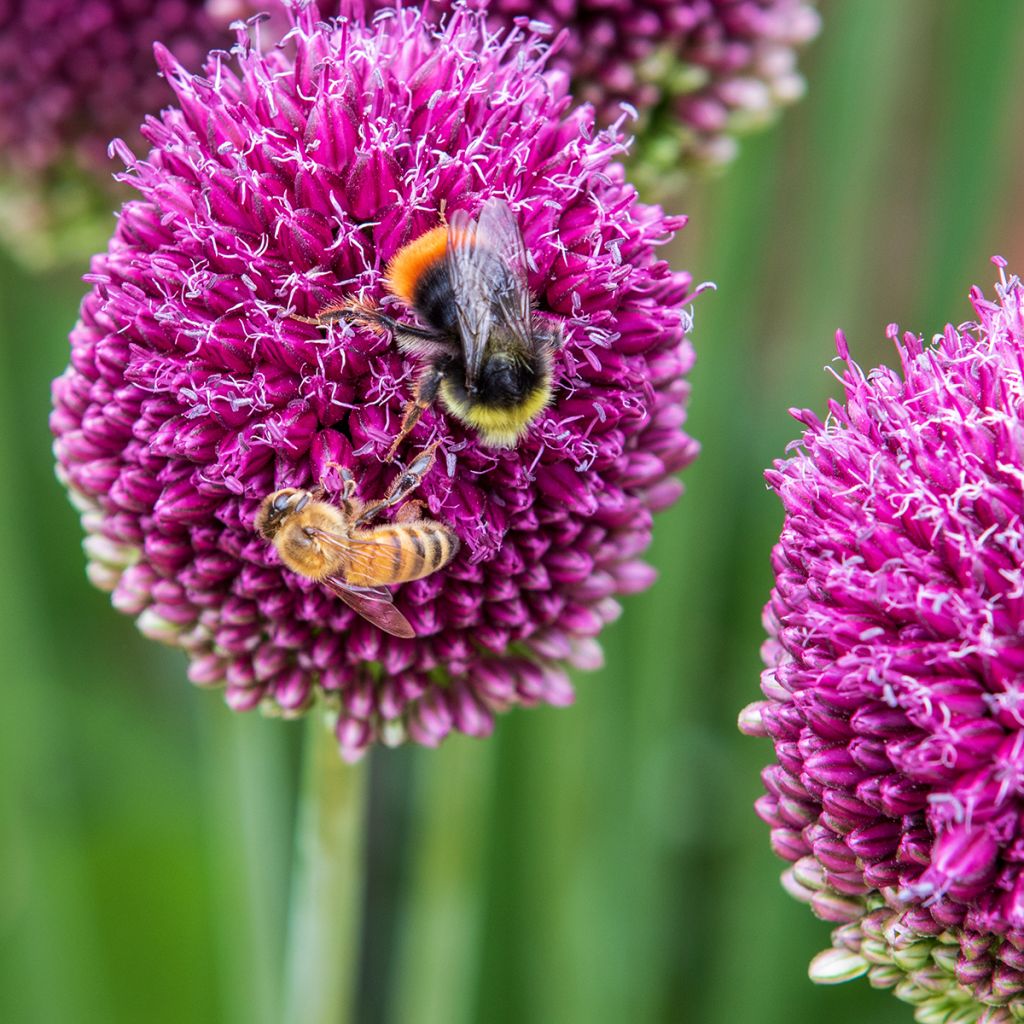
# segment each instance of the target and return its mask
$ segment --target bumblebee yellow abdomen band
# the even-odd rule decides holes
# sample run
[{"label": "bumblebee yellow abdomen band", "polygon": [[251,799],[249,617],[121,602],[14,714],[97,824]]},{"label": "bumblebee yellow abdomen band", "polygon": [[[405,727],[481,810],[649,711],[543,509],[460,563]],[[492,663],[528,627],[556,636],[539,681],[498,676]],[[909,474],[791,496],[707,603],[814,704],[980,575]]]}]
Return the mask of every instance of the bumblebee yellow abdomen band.
[{"label": "bumblebee yellow abdomen band", "polygon": [[527,394],[519,405],[508,407],[496,407],[457,400],[447,380],[441,382],[441,399],[448,411],[476,430],[485,446],[505,448],[514,446],[527,430],[530,424],[551,401],[552,395],[549,379],[545,379]]}]

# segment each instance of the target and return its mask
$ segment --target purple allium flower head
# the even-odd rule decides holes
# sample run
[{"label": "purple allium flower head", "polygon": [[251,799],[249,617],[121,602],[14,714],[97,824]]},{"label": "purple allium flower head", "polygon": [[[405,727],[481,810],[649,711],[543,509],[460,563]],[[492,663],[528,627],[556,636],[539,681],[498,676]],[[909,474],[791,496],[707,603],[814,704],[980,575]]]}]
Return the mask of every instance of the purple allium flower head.
[{"label": "purple allium flower head", "polygon": [[[231,42],[206,11],[206,0],[174,0],[148,3],[135,0],[0,0],[0,227],[10,239],[14,255],[41,255],[54,246],[61,246],[98,216],[109,219],[110,189],[104,193],[104,182],[112,182],[107,147],[114,135],[132,136],[145,113],[156,110],[171,98],[166,83],[158,77],[152,50],[156,40],[171,46],[185,64],[195,67],[217,41]],[[47,238],[47,232],[64,232],[56,239]]]},{"label": "purple allium flower head", "polygon": [[[682,430],[692,352],[686,337],[690,275],[672,271],[655,253],[685,221],[639,202],[615,161],[625,147],[616,129],[596,131],[589,107],[570,109],[564,74],[545,70],[545,47],[518,32],[497,37],[464,11],[436,32],[412,9],[361,21],[317,24],[307,10],[279,48],[259,48],[241,34],[234,56],[212,54],[204,77],[192,77],[161,48],[158,57],[179,102],[143,127],[152,148],[144,160],[117,146],[140,198],[125,205],[108,252],[95,258],[71,347],[71,367],[54,383],[53,429],[59,468],[83,514],[91,576],[147,634],[186,649],[196,684],[225,684],[228,704],[294,716],[322,697],[335,714],[342,753],[356,758],[372,741],[438,743],[451,729],[484,736],[496,712],[513,704],[565,703],[572,699],[565,666],[593,667],[601,659],[595,636],[619,612],[615,596],[649,586],[653,572],[638,559],[650,540],[651,513],[673,502],[682,489],[673,474],[693,458],[697,447]],[[462,548],[450,567],[396,591],[395,602],[417,632],[415,641],[391,637],[354,614],[325,589],[286,570],[252,525],[260,500],[275,488],[323,483],[338,496],[337,462],[351,468],[364,498],[381,497],[398,468],[381,461],[397,431],[418,370],[386,337],[338,323],[325,332],[291,318],[356,293],[373,304],[385,301],[384,267],[401,245],[438,224],[440,207],[476,211],[489,196],[501,196],[518,214],[530,262],[529,283],[541,311],[562,319],[566,341],[555,357],[553,401],[515,450],[489,449],[438,405],[428,411],[398,454],[405,461],[435,439],[442,452],[417,493],[433,517],[454,527]]]},{"label": "purple allium flower head", "polygon": [[[572,75],[576,95],[593,103],[605,124],[617,118],[622,103],[630,104],[640,116],[635,168],[658,183],[681,168],[717,167],[732,159],[738,147],[734,137],[768,124],[778,109],[802,97],[805,82],[796,69],[796,51],[816,36],[821,22],[812,0],[489,0],[476,0],[496,25],[529,22],[567,31],[555,61]],[[394,0],[372,0],[374,8],[391,6]],[[437,0],[443,8],[451,7],[450,0]]]},{"label": "purple allium flower head", "polygon": [[[741,729],[773,738],[778,761],[763,772],[767,793],[757,802],[758,813],[771,825],[774,850],[794,864],[786,885],[827,919],[844,923],[837,950],[868,942],[862,965],[882,966],[876,983],[895,984],[924,965],[934,974],[933,995],[950,976],[979,1007],[1008,1004],[1024,1014],[1024,619],[1024,286],[1001,270],[996,304],[972,291],[977,323],[948,328],[931,345],[891,327],[904,372],[880,367],[866,376],[849,360],[845,341],[839,336],[846,402],[832,403],[827,424],[806,410],[794,414],[806,427],[799,451],[766,474],[787,514],[772,560],[776,581],[766,613],[764,701],[743,712]],[[818,964],[818,975],[844,971],[838,954]],[[924,975],[896,990],[920,995]]]}]

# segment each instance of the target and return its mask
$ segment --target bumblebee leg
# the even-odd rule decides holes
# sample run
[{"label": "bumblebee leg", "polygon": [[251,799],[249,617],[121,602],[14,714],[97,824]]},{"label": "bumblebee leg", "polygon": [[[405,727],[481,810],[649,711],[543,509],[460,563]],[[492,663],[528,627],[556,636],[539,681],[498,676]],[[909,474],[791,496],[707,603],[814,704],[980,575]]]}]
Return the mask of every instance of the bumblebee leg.
[{"label": "bumblebee leg", "polygon": [[318,312],[315,317],[308,317],[293,313],[289,318],[300,322],[320,326],[326,326],[332,322],[343,319],[350,319],[350,310],[348,304],[344,303],[325,307]]},{"label": "bumblebee leg", "polygon": [[[416,425],[424,412],[436,399],[445,371],[444,365],[429,364],[419,378],[414,399],[406,406],[400,431],[391,446],[384,461],[392,461],[400,444]],[[421,455],[412,465],[416,465],[423,456]]]},{"label": "bumblebee leg", "polygon": [[330,313],[333,319],[342,318],[351,323],[360,324],[379,334],[390,332],[398,345],[418,346],[436,339],[436,332],[391,317],[386,314],[356,300],[351,300],[340,307],[340,313],[335,315],[333,309],[322,311],[320,316]]},{"label": "bumblebee leg", "polygon": [[[421,484],[423,478],[433,465],[440,442],[435,442],[420,453],[412,462],[407,469],[395,479],[384,498],[366,505],[355,525],[361,525],[384,510],[399,504]],[[422,502],[416,501],[408,504],[423,506]],[[405,506],[397,515],[401,520]]]},{"label": "bumblebee leg", "polygon": [[431,340],[436,337],[434,332],[395,319],[385,314],[358,298],[350,298],[344,301],[324,307],[312,318],[293,313],[290,318],[303,323],[327,327],[330,323],[342,320],[348,323],[360,324],[377,333],[392,332],[398,341],[405,339],[411,344]]}]

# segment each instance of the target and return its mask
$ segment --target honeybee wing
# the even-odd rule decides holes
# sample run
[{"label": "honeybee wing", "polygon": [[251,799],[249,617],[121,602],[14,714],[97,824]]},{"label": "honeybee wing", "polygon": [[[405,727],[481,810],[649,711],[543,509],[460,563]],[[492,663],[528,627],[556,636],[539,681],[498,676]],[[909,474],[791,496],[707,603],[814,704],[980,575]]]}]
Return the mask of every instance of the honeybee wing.
[{"label": "honeybee wing", "polygon": [[472,385],[476,380],[493,328],[500,324],[511,337],[514,344],[529,350],[533,345],[530,334],[530,297],[526,274],[527,261],[524,243],[515,214],[505,201],[491,197],[483,206],[477,219],[473,220],[465,211],[454,211],[450,217],[446,256],[462,342],[467,384]]},{"label": "honeybee wing", "polygon": [[[382,584],[388,583],[386,567],[392,566],[395,552],[393,546],[381,543],[371,537],[356,536],[350,533],[343,534],[314,527],[305,527],[309,535],[317,538],[323,546],[331,548],[344,556],[347,570],[351,574],[372,578],[376,577],[377,581]],[[360,585],[357,589],[368,589]]]},{"label": "honeybee wing", "polygon": [[[392,595],[385,586],[358,586],[348,583],[342,575],[332,575],[322,581],[328,588],[359,614],[386,632],[402,637],[413,637],[415,633],[403,614],[394,607]],[[322,545],[332,548],[345,556],[348,571],[356,571],[365,576],[381,579],[387,575],[382,569],[393,564],[394,548],[366,537],[360,537],[309,527],[308,531],[318,539]]]},{"label": "honeybee wing", "polygon": [[382,630],[392,635],[404,638],[414,638],[415,632],[406,618],[394,605],[391,593],[385,587],[365,588],[352,588],[340,577],[332,576],[320,581],[359,615]]}]

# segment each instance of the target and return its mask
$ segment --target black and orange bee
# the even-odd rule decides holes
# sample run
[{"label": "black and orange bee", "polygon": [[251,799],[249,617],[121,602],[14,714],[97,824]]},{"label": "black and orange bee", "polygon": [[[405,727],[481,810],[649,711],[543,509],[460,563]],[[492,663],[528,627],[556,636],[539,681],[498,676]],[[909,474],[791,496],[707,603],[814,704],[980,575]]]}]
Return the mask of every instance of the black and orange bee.
[{"label": "black and orange bee", "polygon": [[498,448],[513,447],[552,399],[552,355],[563,342],[560,321],[534,311],[528,284],[526,250],[515,214],[505,201],[493,198],[484,204],[476,220],[464,211],[454,211],[448,220],[405,245],[387,265],[386,287],[415,312],[425,327],[395,319],[353,300],[322,310],[315,318],[297,318],[322,325],[339,318],[392,334],[401,350],[425,360],[412,401],[407,405],[400,431],[388,454],[389,460],[436,397],[452,415],[476,430],[483,444]]},{"label": "black and orange bee", "polygon": [[388,633],[409,639],[415,635],[412,626],[394,604],[388,585],[423,578],[446,565],[459,550],[458,538],[447,525],[421,516],[422,502],[410,501],[398,510],[395,522],[370,525],[377,514],[400,503],[416,488],[435,461],[436,444],[420,454],[394,482],[384,498],[366,504],[355,498],[356,482],[350,470],[340,467],[343,489],[339,507],[322,500],[324,489],[304,490],[286,487],[264,497],[254,523],[257,533],[273,543],[282,562],[294,572],[325,585],[357,613]]}]

